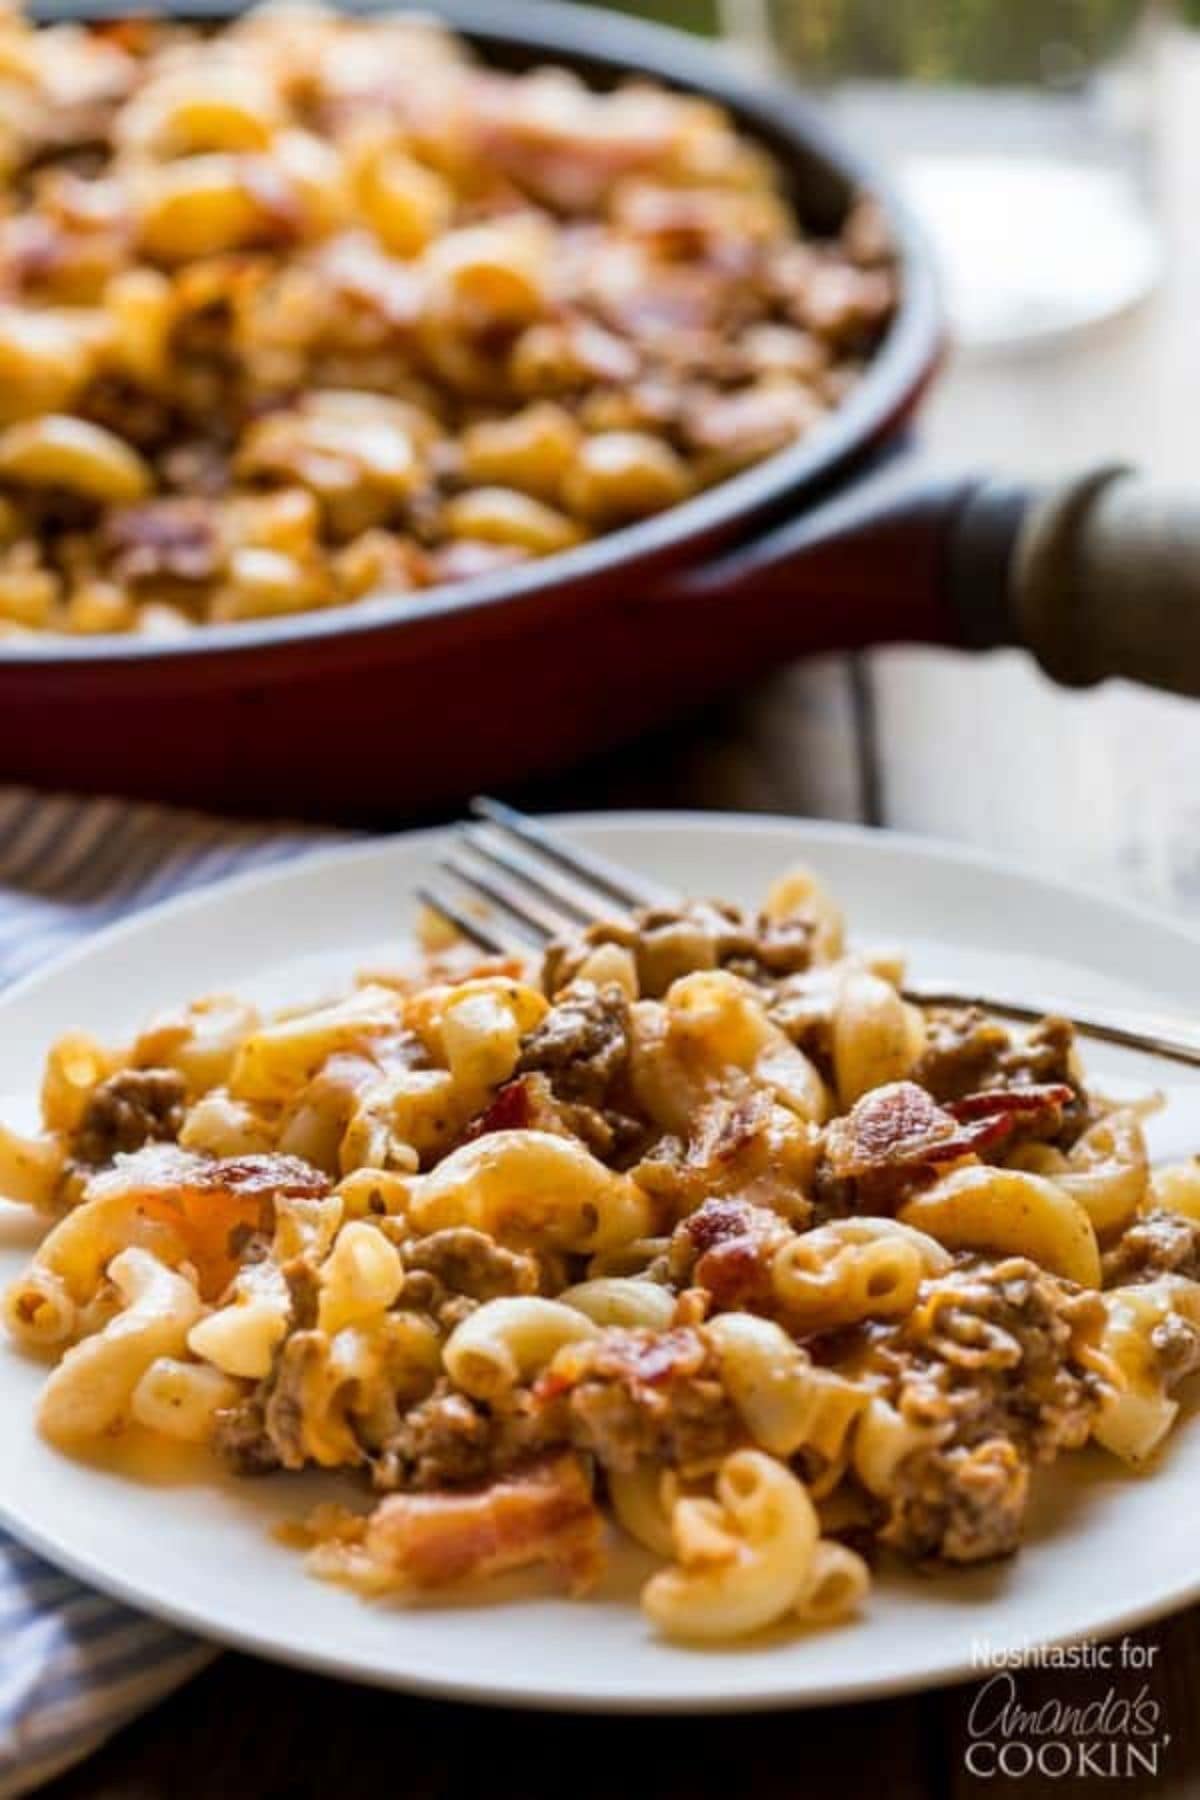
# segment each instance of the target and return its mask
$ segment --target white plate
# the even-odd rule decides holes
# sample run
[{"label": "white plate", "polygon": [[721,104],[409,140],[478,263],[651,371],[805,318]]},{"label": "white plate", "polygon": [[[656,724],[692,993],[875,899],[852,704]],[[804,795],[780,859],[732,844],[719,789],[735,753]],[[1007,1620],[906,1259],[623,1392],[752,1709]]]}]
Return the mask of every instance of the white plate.
[{"label": "white plate", "polygon": [[[968,1675],[974,1655],[1118,1630],[1200,1596],[1200,1421],[1180,1434],[1154,1478],[1133,1480],[1096,1454],[1073,1458],[1040,1486],[1030,1543],[1015,1561],[969,1574],[880,1578],[861,1621],[820,1635],[779,1635],[733,1650],[695,1651],[658,1642],[635,1607],[641,1560],[622,1553],[602,1589],[581,1603],[552,1595],[533,1578],[449,1607],[374,1605],[306,1577],[298,1557],[271,1539],[272,1523],[303,1515],[319,1485],[306,1476],[235,1482],[195,1459],[166,1460],[143,1482],[112,1465],[71,1463],[40,1442],[30,1422],[41,1370],[7,1348],[0,1352],[0,1519],[50,1558],[123,1599],[222,1641],[345,1676],[431,1693],[521,1704],[624,1710],[745,1708],[858,1698]],[[858,942],[903,945],[916,973],[1042,992],[1200,1008],[1200,940],[1156,917],[1042,882],[961,852],[849,829],[726,816],[618,815],[578,822],[579,839],[689,890],[752,900],[789,860],[808,860],[845,900]],[[165,1003],[223,985],[303,999],[398,938],[410,914],[410,887],[438,840],[428,833],[335,852],[219,886],[114,929],[0,997],[0,1090],[27,1091],[49,1041],[74,1024],[114,1038]],[[1169,1075],[1172,1103],[1152,1129],[1158,1155],[1200,1148],[1200,1078],[1097,1046],[1090,1067],[1110,1081],[1149,1085]],[[0,1281],[16,1273],[33,1242],[26,1220],[0,1207]]]}]

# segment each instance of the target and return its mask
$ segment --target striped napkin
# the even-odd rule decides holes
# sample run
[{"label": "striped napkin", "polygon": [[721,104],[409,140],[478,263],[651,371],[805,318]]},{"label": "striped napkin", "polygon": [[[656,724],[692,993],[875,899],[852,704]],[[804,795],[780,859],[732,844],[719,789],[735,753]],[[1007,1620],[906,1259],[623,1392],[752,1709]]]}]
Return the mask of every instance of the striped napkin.
[{"label": "striped napkin", "polygon": [[[88,801],[0,788],[0,984],[10,981],[68,944],[133,910],[233,872],[277,862],[330,841],[330,836],[296,827],[241,826],[196,815],[105,799]],[[0,1800],[26,1793],[91,1752],[112,1732],[193,1675],[217,1653],[211,1646],[109,1600],[52,1567],[0,1529]]]}]

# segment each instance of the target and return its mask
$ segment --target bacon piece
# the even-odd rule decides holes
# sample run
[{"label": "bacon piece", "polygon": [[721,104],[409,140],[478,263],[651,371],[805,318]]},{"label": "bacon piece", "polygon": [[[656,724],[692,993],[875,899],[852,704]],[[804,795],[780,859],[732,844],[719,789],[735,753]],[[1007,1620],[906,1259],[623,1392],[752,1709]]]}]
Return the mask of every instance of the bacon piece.
[{"label": "bacon piece", "polygon": [[1061,1123],[1064,1109],[1076,1099],[1075,1091],[1065,1083],[1023,1085],[975,1092],[947,1104],[946,1110],[965,1127],[959,1137],[971,1140],[973,1149],[991,1148],[1017,1130],[1034,1137],[1051,1136]]},{"label": "bacon piece", "polygon": [[976,1092],[942,1106],[915,1082],[896,1082],[865,1094],[844,1118],[832,1122],[825,1136],[826,1169],[835,1182],[857,1184],[859,1209],[894,1205],[906,1190],[933,1179],[943,1166],[967,1158],[997,1157],[1019,1136],[1051,1138],[1061,1125],[1064,1108],[1076,1098],[1066,1084],[1022,1085]]},{"label": "bacon piece", "polygon": [[619,1380],[631,1390],[657,1388],[699,1372],[709,1355],[704,1340],[691,1328],[684,1327],[661,1332],[613,1327],[596,1340],[565,1346],[535,1385],[535,1397],[540,1403],[555,1398],[600,1372],[607,1378]]},{"label": "bacon piece", "polygon": [[130,55],[137,56],[146,54],[152,49],[157,26],[156,22],[149,18],[131,18],[116,20],[99,20],[89,23],[88,30],[90,35],[106,42]]},{"label": "bacon piece", "polygon": [[204,1162],[199,1170],[193,1172],[186,1185],[199,1193],[228,1192],[243,1197],[266,1195],[299,1198],[323,1198],[330,1190],[331,1182],[328,1176],[299,1157],[273,1153],[262,1153]]},{"label": "bacon piece", "polygon": [[499,1088],[487,1108],[467,1125],[460,1142],[466,1143],[495,1132],[529,1129],[579,1139],[599,1158],[606,1161],[616,1148],[635,1139],[639,1131],[637,1124],[616,1112],[557,1096],[546,1073],[536,1071],[516,1077]]},{"label": "bacon piece", "polygon": [[126,1203],[138,1214],[165,1224],[182,1235],[197,1271],[202,1298],[214,1299],[232,1277],[237,1265],[236,1246],[245,1233],[271,1229],[272,1203],[277,1196],[320,1199],[331,1190],[328,1176],[297,1157],[269,1153],[222,1159],[207,1158],[168,1144],[156,1144],[117,1159],[113,1166],[87,1183],[84,1202]]},{"label": "bacon piece", "polygon": [[515,1077],[498,1089],[486,1109],[468,1124],[461,1141],[468,1142],[495,1132],[531,1129],[559,1135],[584,1136],[577,1126],[584,1114],[599,1117],[588,1108],[557,1105],[549,1080],[541,1071]]},{"label": "bacon piece", "polygon": [[197,1193],[234,1192],[241,1195],[282,1194],[295,1197],[320,1198],[330,1191],[330,1177],[299,1157],[276,1153],[260,1153],[228,1158],[212,1158],[168,1144],[157,1144],[118,1158],[112,1167],[88,1182],[85,1197],[89,1199],[118,1192],[134,1191],[165,1194],[184,1190]]},{"label": "bacon piece", "polygon": [[670,1278],[676,1285],[690,1283],[709,1292],[717,1308],[769,1308],[772,1298],[769,1266],[777,1249],[793,1235],[779,1215],[739,1198],[713,1199],[706,1201],[676,1227],[669,1255]]},{"label": "bacon piece", "polygon": [[911,1082],[896,1082],[870,1091],[854,1104],[849,1114],[830,1125],[825,1146],[833,1174],[840,1179],[857,1179],[895,1169],[916,1168],[956,1158],[966,1152],[958,1145],[955,1117],[935,1102],[924,1089]]},{"label": "bacon piece", "polygon": [[484,1135],[502,1131],[534,1128],[539,1114],[536,1091],[531,1077],[525,1076],[511,1080],[500,1087],[485,1110],[469,1124],[463,1135],[463,1142],[470,1142]]},{"label": "bacon piece", "polygon": [[119,580],[133,583],[166,579],[188,582],[206,582],[216,577],[225,561],[218,530],[216,509],[202,500],[191,497],[161,499],[126,508],[110,517],[104,531],[104,542],[113,555],[112,570]]},{"label": "bacon piece", "polygon": [[1075,1097],[1066,1084],[1029,1085],[976,1092],[942,1107],[914,1082],[898,1082],[870,1092],[857,1102],[847,1117],[829,1128],[827,1147],[832,1172],[840,1178],[859,1178],[897,1169],[930,1167],[998,1148],[1020,1130],[1029,1135],[1044,1136],[1056,1129],[1064,1109]]},{"label": "bacon piece", "polygon": [[485,1487],[472,1490],[393,1495],[381,1502],[369,1519],[365,1543],[367,1557],[399,1584],[429,1589],[471,1578],[486,1577],[541,1561],[561,1572],[574,1592],[592,1585],[602,1569],[601,1521],[581,1459],[572,1453],[561,1453],[531,1461]]}]

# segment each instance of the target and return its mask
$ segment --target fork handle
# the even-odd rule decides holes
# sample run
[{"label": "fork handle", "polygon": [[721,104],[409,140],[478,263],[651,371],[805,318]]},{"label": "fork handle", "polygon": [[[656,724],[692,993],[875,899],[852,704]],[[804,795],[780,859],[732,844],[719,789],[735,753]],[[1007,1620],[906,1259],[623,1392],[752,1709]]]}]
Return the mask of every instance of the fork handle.
[{"label": "fork handle", "polygon": [[991,994],[981,995],[942,990],[923,983],[905,987],[905,997],[922,1005],[977,1006],[986,1012],[1026,1022],[1036,1022],[1048,1014],[1060,1014],[1070,1019],[1082,1035],[1156,1055],[1194,1067],[1200,1067],[1200,1030],[1174,1017],[1136,1010],[1107,1008],[1101,1013],[1079,1008],[1069,1001],[1045,997],[1035,1006]]}]

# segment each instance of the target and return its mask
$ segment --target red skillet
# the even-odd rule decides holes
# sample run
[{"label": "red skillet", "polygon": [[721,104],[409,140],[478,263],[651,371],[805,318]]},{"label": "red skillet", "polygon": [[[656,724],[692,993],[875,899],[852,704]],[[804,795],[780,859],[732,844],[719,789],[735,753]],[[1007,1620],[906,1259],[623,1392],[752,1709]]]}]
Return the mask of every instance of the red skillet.
[{"label": "red skillet", "polygon": [[[347,819],[394,816],[575,759],[635,733],[776,663],[807,652],[899,639],[967,645],[1026,644],[1059,680],[1084,683],[1115,673],[1200,693],[1200,500],[1155,492],[1124,472],[1105,469],[1048,495],[971,476],[932,478],[895,449],[938,360],[942,327],[934,272],[925,242],[878,172],[833,137],[803,98],[743,78],[726,60],[681,36],[585,8],[452,0],[441,9],[487,58],[512,67],[557,60],[601,85],[635,71],[714,96],[782,159],[802,218],[817,230],[835,227],[853,190],[866,187],[884,202],[900,252],[903,301],[882,349],[848,402],[816,436],[661,516],[550,559],[414,597],[385,595],[345,608],[197,632],[181,641],[51,639],[0,647],[0,780],[127,793],[223,808]],[[219,20],[235,9],[211,0],[186,0],[178,15]],[[112,4],[43,8],[43,16],[111,17]]]}]

